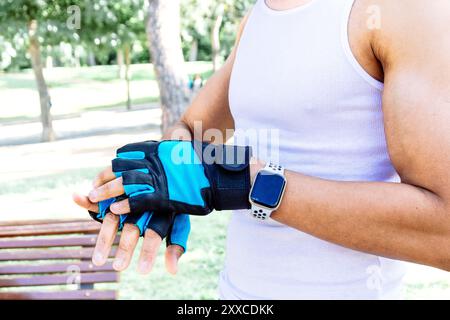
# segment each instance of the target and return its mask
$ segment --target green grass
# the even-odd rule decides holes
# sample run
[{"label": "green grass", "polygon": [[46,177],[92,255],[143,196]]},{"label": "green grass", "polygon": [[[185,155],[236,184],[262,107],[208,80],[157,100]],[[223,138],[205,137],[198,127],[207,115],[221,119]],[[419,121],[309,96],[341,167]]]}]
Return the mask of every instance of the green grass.
[{"label": "green grass", "polygon": [[2,181],[2,185],[0,195],[13,194],[27,194],[37,190],[50,193],[54,190],[61,188],[66,188],[72,186],[74,186],[79,183],[91,181],[93,177],[103,169],[105,169],[100,167],[98,168],[82,168],[75,170],[68,170],[62,173],[57,173],[36,177],[22,179],[18,180]]},{"label": "green grass", "polygon": [[[83,111],[95,111],[113,108],[118,107],[122,107],[126,104],[125,100],[111,104],[101,105],[90,107],[85,108]],[[159,97],[155,96],[150,96],[152,97],[147,97],[132,99],[132,103],[133,105],[137,105],[155,103],[159,101]]]},{"label": "green grass", "polygon": [[164,263],[164,248],[161,248],[156,264],[151,274],[144,277],[136,272],[137,265],[136,256],[131,266],[122,275],[119,287],[121,299],[218,299],[217,286],[219,273],[223,265],[226,227],[230,214],[222,213],[214,213],[205,217],[191,217],[192,230],[188,246],[188,252],[180,259],[179,271],[176,276],[169,275],[165,270]]},{"label": "green grass", "polygon": [[[118,66],[103,66],[72,68],[59,67],[45,70],[45,75],[52,101],[52,114],[57,118],[61,116],[76,115],[89,110],[97,110],[114,107],[124,107],[126,100],[126,82],[118,77]],[[0,100],[2,104],[0,111],[0,123],[23,121],[38,120],[40,112],[39,100],[32,70],[25,70],[19,73],[8,73],[0,74]],[[130,66],[131,84],[131,98],[134,105],[153,103],[159,101],[159,92],[152,64],[138,64]],[[186,63],[186,69],[189,75],[200,74],[206,79],[212,74],[211,63],[205,62]]]},{"label": "green grass", "polygon": [[[82,67],[79,68],[67,67],[58,67],[44,70],[47,82],[49,88],[65,87],[69,87],[79,83],[86,83],[91,81],[98,82],[108,82],[117,80],[118,76],[118,67],[115,65],[108,65],[104,66]],[[0,73],[0,89],[34,89],[36,88],[32,70],[26,69],[22,71],[14,73]],[[136,64],[131,66],[131,81],[146,80],[155,80],[154,70],[151,64]],[[212,74],[211,63],[207,62],[187,62],[186,69],[189,75],[192,76],[198,73],[205,78],[209,78]]]}]

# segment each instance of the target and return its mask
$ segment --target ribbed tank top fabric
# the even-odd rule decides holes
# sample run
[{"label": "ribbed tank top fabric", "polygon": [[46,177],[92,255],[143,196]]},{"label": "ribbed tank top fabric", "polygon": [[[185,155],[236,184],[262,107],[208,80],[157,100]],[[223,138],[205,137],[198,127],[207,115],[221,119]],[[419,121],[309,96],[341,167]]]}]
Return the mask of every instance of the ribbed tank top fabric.
[{"label": "ribbed tank top fabric", "polygon": [[[313,0],[303,6],[283,11],[276,11],[268,7],[264,0],[258,0],[248,19],[239,44],[230,82],[229,95],[230,106],[236,127],[235,142],[252,146],[260,159],[277,161],[287,169],[320,178],[342,181],[376,181],[399,182],[399,178],[389,158],[384,130],[381,102],[383,84],[370,76],[361,66],[353,55],[349,44],[347,27],[354,0]],[[405,271],[404,263],[352,250],[324,241],[271,220],[262,222],[252,218],[246,211],[234,211],[228,229],[225,267],[220,276],[219,291],[221,299],[360,299],[401,298],[402,278]]]}]

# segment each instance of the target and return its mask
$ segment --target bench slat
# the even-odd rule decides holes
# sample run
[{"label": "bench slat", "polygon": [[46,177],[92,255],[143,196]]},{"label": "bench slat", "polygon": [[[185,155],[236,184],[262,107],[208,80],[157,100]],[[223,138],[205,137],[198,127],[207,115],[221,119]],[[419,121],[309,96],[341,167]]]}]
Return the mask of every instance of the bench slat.
[{"label": "bench slat", "polygon": [[[23,277],[8,278],[6,279],[0,279],[0,288],[11,287],[38,286],[55,285],[74,284],[71,280],[75,279],[73,273],[68,275],[47,275],[43,276]],[[79,280],[76,284],[80,284],[111,283],[118,282],[119,278],[118,273],[112,272],[105,272],[103,273],[85,273],[79,275]]]},{"label": "bench slat", "polygon": [[[66,249],[44,250],[46,249],[38,250],[20,250],[5,252],[0,252],[0,261],[10,261],[33,260],[38,260],[79,259],[91,259],[94,248],[84,248],[82,249],[74,249],[70,250]],[[113,248],[108,256],[111,257],[115,255],[116,248]]]},{"label": "bench slat", "polygon": [[[61,291],[5,292],[0,292],[0,300],[40,300],[57,299],[110,300],[117,299],[117,292],[113,290],[93,290],[93,285],[97,283],[119,283],[119,274],[113,269],[111,261],[100,267],[94,266],[90,261],[101,224],[88,219],[69,220],[5,221],[0,222],[0,261],[29,261],[74,259],[80,261],[40,264],[14,264],[0,264],[0,275],[9,275],[10,277],[0,277],[0,288],[47,286],[64,285],[76,282],[79,286],[79,290]],[[28,236],[46,236],[49,235],[68,235],[67,237],[35,238],[24,238]],[[109,257],[115,256],[116,248],[112,249]],[[120,238],[116,237],[114,244],[118,244]],[[61,247],[57,249],[47,249],[45,248]],[[69,247],[83,247],[78,249]]]},{"label": "bench slat", "polygon": [[45,292],[6,292],[0,293],[0,300],[117,300],[117,293],[112,290],[75,290],[73,291]]},{"label": "bench slat", "polygon": [[[53,238],[45,239],[41,238],[31,239],[24,239],[6,238],[0,239],[0,249],[6,249],[29,248],[41,248],[60,247],[81,246],[88,247],[95,246],[97,235],[84,235],[80,236],[70,237]],[[117,236],[113,244],[117,244],[119,242],[119,238]]]},{"label": "bench slat", "polygon": [[32,225],[53,224],[64,224],[76,222],[86,222],[93,221],[90,219],[83,219],[77,218],[79,219],[51,219],[29,220],[8,220],[0,221],[0,227],[5,226],[16,226],[20,227],[26,225]]},{"label": "bench slat", "polygon": [[16,226],[0,226],[0,237],[8,237],[27,236],[50,235],[64,234],[77,233],[92,233],[100,231],[101,224],[93,220],[92,221],[78,222],[63,223],[41,224],[28,225]]},{"label": "bench slat", "polygon": [[96,266],[89,262],[82,262],[80,263],[59,263],[55,264],[35,265],[4,265],[0,266],[0,275],[11,275],[28,274],[59,273],[72,272],[77,271],[82,272],[90,272],[109,271],[113,272],[115,271],[112,266],[112,262],[108,262],[102,266]]}]

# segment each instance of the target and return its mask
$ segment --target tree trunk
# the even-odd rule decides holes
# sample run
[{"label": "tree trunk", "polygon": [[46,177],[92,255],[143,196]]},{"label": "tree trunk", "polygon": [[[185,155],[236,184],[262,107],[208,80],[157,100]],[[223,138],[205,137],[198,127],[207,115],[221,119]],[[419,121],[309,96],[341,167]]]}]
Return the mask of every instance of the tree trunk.
[{"label": "tree trunk", "polygon": [[131,104],[130,85],[130,78],[129,74],[130,64],[131,63],[130,58],[130,49],[129,45],[125,45],[124,51],[125,69],[125,78],[126,84],[127,98],[126,107],[127,105],[127,110],[131,110]]},{"label": "tree trunk", "polygon": [[46,58],[46,69],[52,69],[54,66],[54,60],[52,56],[50,55],[49,54]]},{"label": "tree trunk", "polygon": [[149,0],[149,15],[147,31],[150,47],[150,51],[155,72],[159,87],[162,111],[162,131],[164,132],[178,121],[189,102],[190,98],[187,81],[187,74],[184,67],[184,59],[182,51],[180,32],[180,0]]},{"label": "tree trunk", "polygon": [[74,64],[76,68],[80,68],[81,66],[81,61],[79,51],[76,45],[75,44],[72,48],[73,57],[74,61]]},{"label": "tree trunk", "polygon": [[118,75],[119,79],[125,79],[125,73],[124,60],[124,56],[123,49],[121,46],[117,51],[117,59],[118,71]]},{"label": "tree trunk", "polygon": [[189,52],[189,61],[192,62],[197,61],[198,55],[198,40],[196,39],[195,38],[191,44]]},{"label": "tree trunk", "polygon": [[91,51],[89,51],[87,57],[87,62],[88,66],[96,66],[96,62],[94,53]]},{"label": "tree trunk", "polygon": [[47,85],[43,73],[43,68],[41,55],[40,46],[37,34],[37,21],[34,20],[29,23],[29,51],[31,58],[32,66],[35,77],[40,100],[41,116],[41,120],[43,128],[42,137],[42,141],[46,142],[55,140],[55,134],[53,130],[52,123],[52,119],[50,110],[51,104],[50,96],[49,94]]},{"label": "tree trunk", "polygon": [[211,42],[212,56],[213,70],[216,72],[220,65],[220,29],[223,21],[224,15],[224,8],[221,4],[217,10],[217,16],[214,22],[211,32]]}]

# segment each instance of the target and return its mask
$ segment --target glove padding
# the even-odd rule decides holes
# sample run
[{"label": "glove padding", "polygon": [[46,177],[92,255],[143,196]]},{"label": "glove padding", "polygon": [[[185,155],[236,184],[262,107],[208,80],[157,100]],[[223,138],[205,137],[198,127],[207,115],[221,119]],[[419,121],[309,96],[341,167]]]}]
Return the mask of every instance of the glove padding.
[{"label": "glove padding", "polygon": [[117,158],[112,161],[113,170],[117,176],[122,176],[125,193],[129,199],[130,209],[133,214],[141,214],[148,211],[163,212],[187,213],[197,215],[206,215],[214,210],[247,209],[251,207],[248,198],[250,187],[250,173],[249,166],[251,151],[250,147],[244,147],[221,145],[215,145],[197,142],[169,140],[165,141],[150,141],[125,145],[117,151]]}]

